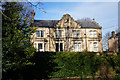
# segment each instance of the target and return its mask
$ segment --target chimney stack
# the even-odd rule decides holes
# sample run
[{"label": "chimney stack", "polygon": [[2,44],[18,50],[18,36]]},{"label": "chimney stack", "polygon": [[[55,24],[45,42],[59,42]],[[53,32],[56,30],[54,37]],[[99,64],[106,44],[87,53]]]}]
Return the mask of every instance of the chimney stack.
[{"label": "chimney stack", "polygon": [[114,36],[115,38],[115,31],[112,31],[111,33],[113,38]]},{"label": "chimney stack", "polygon": [[32,18],[31,19],[31,23],[35,22],[34,21],[34,19],[35,13],[33,9],[31,13]]}]

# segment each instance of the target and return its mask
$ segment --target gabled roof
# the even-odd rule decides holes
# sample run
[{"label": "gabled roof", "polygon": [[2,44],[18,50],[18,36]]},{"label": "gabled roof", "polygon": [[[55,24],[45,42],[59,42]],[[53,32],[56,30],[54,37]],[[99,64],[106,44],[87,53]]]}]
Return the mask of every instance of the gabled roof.
[{"label": "gabled roof", "polygon": [[[33,22],[31,26],[40,27],[54,27],[57,23],[59,20],[34,20],[34,24]],[[96,28],[101,29],[101,27],[96,23],[89,21],[82,21],[78,20],[80,21],[76,21],[81,27],[82,28]]]},{"label": "gabled roof", "polygon": [[[61,20],[34,20],[34,23],[31,24],[31,26],[40,27],[55,27],[55,26],[58,22],[59,21]],[[94,21],[80,20],[75,21],[78,22],[76,23],[82,27],[80,28],[94,28],[101,29],[101,25],[100,27],[99,24]],[[62,19],[64,16],[68,16],[72,17],[68,14],[64,14],[66,15],[63,15]]]}]

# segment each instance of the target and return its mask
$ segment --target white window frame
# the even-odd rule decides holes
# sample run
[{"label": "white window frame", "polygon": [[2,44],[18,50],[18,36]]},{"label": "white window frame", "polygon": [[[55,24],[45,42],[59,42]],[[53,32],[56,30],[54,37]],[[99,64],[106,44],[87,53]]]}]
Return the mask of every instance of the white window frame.
[{"label": "white window frame", "polygon": [[[63,37],[63,30],[58,29],[56,30],[55,31],[55,36],[56,38],[60,38]],[[60,33],[61,30],[61,35]]]},{"label": "white window frame", "polygon": [[[63,45],[63,50],[64,52],[64,43],[60,42],[57,42],[54,44],[58,43],[59,45],[59,52],[60,50],[60,43],[62,43]],[[55,45],[55,49],[56,51],[56,47]]]},{"label": "white window frame", "polygon": [[[36,44],[37,51],[44,52],[44,42],[34,42],[34,44]],[[38,44],[41,43],[42,45],[42,49],[40,50],[38,50]]]},{"label": "white window frame", "polygon": [[[82,35],[81,34],[80,30],[73,30],[73,36],[74,38],[78,38]],[[78,34],[80,35],[77,35]]]},{"label": "white window frame", "polygon": [[[44,35],[44,30],[38,30],[37,30],[36,33],[36,38],[40,38],[44,38],[45,34]],[[37,32],[38,31],[39,31],[39,33],[40,37],[37,37]],[[43,37],[41,36],[41,32],[43,31]]]},{"label": "white window frame", "polygon": [[97,31],[95,30],[90,30],[89,33],[90,33],[90,37],[97,37]]},{"label": "white window frame", "polygon": [[[90,52],[98,52],[98,46],[98,42],[90,42]],[[93,43],[97,43],[96,45]]]},{"label": "white window frame", "polygon": [[[82,42],[74,43],[74,50],[75,52],[81,52],[82,51]],[[81,47],[80,46],[81,46]],[[79,48],[80,47],[80,48]]]}]

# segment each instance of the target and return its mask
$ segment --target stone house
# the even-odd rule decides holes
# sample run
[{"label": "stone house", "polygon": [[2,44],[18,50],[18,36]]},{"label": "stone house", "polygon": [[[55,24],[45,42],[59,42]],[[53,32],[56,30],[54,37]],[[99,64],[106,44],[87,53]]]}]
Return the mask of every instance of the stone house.
[{"label": "stone house", "polygon": [[108,45],[109,51],[113,52],[117,52],[120,51],[120,32],[116,34],[115,33],[114,31],[111,32],[112,36],[108,39]]},{"label": "stone house", "polygon": [[[101,52],[103,51],[102,38],[102,28],[93,18],[93,21],[85,21],[79,20],[77,21],[72,18],[69,14],[65,14],[60,20],[32,20],[31,26],[33,27],[37,27],[37,32],[32,34],[31,37],[31,41],[37,49],[37,51],[54,51],[52,52],[57,51],[86,51]],[[33,17],[31,18],[34,18],[34,11],[32,14]]]}]

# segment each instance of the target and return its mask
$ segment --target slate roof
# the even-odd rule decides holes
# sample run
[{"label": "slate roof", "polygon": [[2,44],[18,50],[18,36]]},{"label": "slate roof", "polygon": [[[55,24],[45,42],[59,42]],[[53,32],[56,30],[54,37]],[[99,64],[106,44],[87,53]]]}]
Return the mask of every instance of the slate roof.
[{"label": "slate roof", "polygon": [[84,21],[80,20],[82,21],[78,20],[80,21],[75,21],[83,28],[96,28],[101,29],[101,28],[96,22],[88,21]]},{"label": "slate roof", "polygon": [[[32,23],[32,26],[39,27],[53,27],[57,24],[59,20],[34,20],[34,23]],[[97,23],[90,21],[82,21],[78,20],[80,21],[76,21],[81,27],[82,28],[96,28],[101,29],[101,28]]]},{"label": "slate roof", "polygon": [[32,23],[32,26],[39,27],[54,27],[54,25],[56,25],[59,20],[34,20],[34,23]]}]

